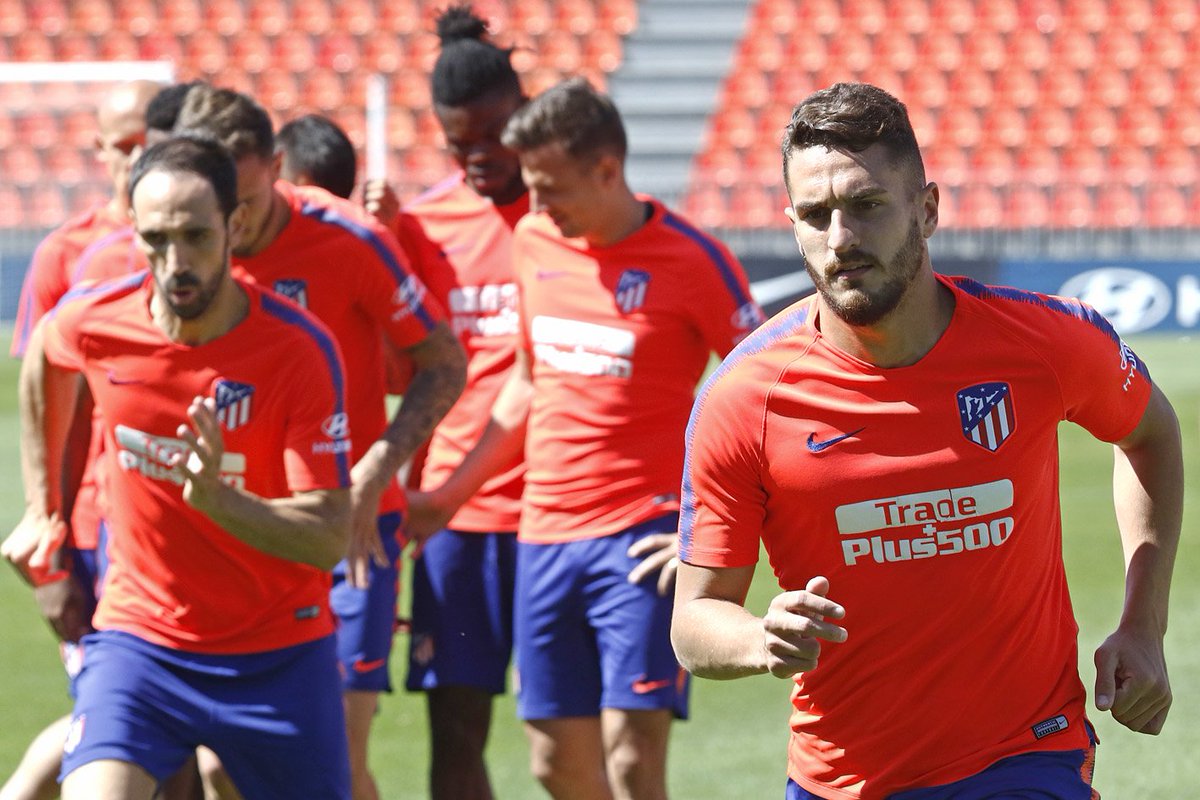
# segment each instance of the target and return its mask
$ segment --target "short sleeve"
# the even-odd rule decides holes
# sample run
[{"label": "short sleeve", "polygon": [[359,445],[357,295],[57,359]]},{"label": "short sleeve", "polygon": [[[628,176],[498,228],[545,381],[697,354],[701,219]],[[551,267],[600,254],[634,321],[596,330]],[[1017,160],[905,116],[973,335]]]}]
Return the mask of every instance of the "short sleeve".
[{"label": "short sleeve", "polygon": [[38,322],[63,296],[69,290],[69,282],[62,256],[61,246],[55,233],[42,241],[36,249],[22,285],[10,354],[15,357],[22,357],[28,344],[29,337]]},{"label": "short sleeve", "polygon": [[376,224],[364,222],[358,232],[364,269],[361,297],[361,302],[373,318],[378,320],[387,338],[400,348],[408,348],[422,341],[445,317],[445,313],[412,268],[408,259],[392,232]]},{"label": "short sleeve", "polygon": [[696,290],[703,293],[691,306],[697,312],[695,319],[707,345],[723,358],[744,338],[765,320],[765,315],[751,296],[748,279],[741,264],[723,243],[697,230],[686,227],[685,223],[677,222],[681,229],[693,240],[700,251],[700,258],[704,261],[703,280],[697,281]]}]

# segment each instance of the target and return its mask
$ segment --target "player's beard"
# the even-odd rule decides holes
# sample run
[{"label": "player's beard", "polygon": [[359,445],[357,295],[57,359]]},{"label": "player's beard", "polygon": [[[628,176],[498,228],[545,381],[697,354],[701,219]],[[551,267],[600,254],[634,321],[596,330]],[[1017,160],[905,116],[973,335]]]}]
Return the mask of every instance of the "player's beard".
[{"label": "player's beard", "polygon": [[[225,274],[221,272],[208,282],[203,282],[193,274],[186,273],[172,277],[165,284],[159,284],[160,293],[174,315],[183,320],[195,320],[208,310],[217,294]],[[171,293],[182,289],[196,289],[192,299],[184,303],[176,303]]]},{"label": "player's beard", "polygon": [[[914,221],[905,242],[884,269],[887,275],[883,284],[869,293],[860,287],[856,287],[847,293],[838,293],[831,288],[828,280],[819,274],[813,266],[806,261],[806,269],[825,304],[839,319],[852,326],[867,326],[876,324],[896,308],[921,268],[926,254],[926,242],[918,223]],[[857,251],[853,251],[842,256],[843,261],[873,263],[876,270],[882,267],[877,259]]]}]

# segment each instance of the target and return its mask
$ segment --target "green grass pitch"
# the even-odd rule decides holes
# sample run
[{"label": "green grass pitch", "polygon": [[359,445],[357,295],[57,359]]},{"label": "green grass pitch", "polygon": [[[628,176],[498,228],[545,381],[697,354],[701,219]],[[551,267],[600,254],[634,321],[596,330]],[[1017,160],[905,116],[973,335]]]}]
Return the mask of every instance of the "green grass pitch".
[{"label": "green grass pitch", "polygon": [[[1200,393],[1200,342],[1177,338],[1138,338],[1131,341],[1180,412],[1189,474],[1184,536],[1177,565],[1167,649],[1176,701],[1162,736],[1148,737],[1130,733],[1106,715],[1092,713],[1101,738],[1095,784],[1107,800],[1184,797],[1195,794],[1195,753],[1200,751],[1200,566],[1200,543],[1196,538],[1200,492],[1197,484]],[[674,730],[670,764],[671,795],[692,800],[783,797],[788,684],[766,676],[724,683],[701,681],[694,683],[692,720]],[[1061,430],[1063,500],[1067,564],[1080,631],[1080,668],[1089,691],[1093,682],[1092,651],[1117,621],[1122,595],[1122,560],[1113,521],[1109,449],[1070,424]],[[27,743],[43,724],[69,710],[65,681],[50,633],[38,617],[28,590],[8,568],[0,568],[0,737],[0,777],[9,775]],[[373,741],[373,762],[384,798],[424,797],[427,746],[423,698],[399,692],[383,699]],[[500,798],[528,798],[541,796],[528,774],[525,742],[510,697],[499,700],[488,754],[495,787]],[[6,534],[20,517],[22,498],[19,473],[15,362],[5,359],[0,364],[0,529]],[[748,606],[762,614],[775,587],[764,565],[752,591]],[[397,639],[396,655],[406,653],[406,641]],[[392,672],[400,683],[403,661]]]}]

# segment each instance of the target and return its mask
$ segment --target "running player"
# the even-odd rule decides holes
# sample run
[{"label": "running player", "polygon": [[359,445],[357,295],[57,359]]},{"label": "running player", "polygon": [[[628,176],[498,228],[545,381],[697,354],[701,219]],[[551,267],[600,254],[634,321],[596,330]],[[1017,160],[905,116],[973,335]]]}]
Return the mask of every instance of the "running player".
[{"label": "running player", "polygon": [[[460,393],[465,377],[465,358],[461,348],[390,233],[357,206],[316,187],[299,187],[277,180],[281,166],[268,114],[250,98],[229,90],[200,85],[188,93],[177,128],[206,132],[229,146],[238,164],[239,201],[247,206],[247,224],[233,247],[234,272],[271,288],[307,308],[330,326],[346,357],[349,417],[355,456],[353,492],[355,523],[348,559],[336,569],[332,603],[339,620],[339,650],[345,674],[347,715],[356,800],[373,800],[377,795],[367,764],[368,738],[380,691],[391,691],[388,664],[396,616],[398,541],[403,495],[394,478],[398,469],[429,435]],[[385,339],[408,356],[415,374],[390,425],[386,418],[383,352]]]},{"label": "running player", "polygon": [[[1158,733],[1172,704],[1162,642],[1182,501],[1181,449],[1176,415],[1134,354],[1095,311],[1080,302],[935,275],[926,244],[938,224],[939,187],[928,182],[904,105],[879,88],[837,83],[798,104],[784,138],[783,161],[794,233],[818,294],[785,310],[743,343],[709,380],[696,403],[688,430],[674,642],[682,663],[700,677],[731,678],[763,672],[794,679],[787,798],[1089,798],[1095,743],[1077,670],[1077,630],[1065,582],[1058,497],[1057,426],[1068,419],[1116,446],[1115,501],[1127,566],[1124,613],[1115,632],[1096,651],[1095,705],[1135,731]],[[782,590],[761,619],[743,608],[762,540]]]},{"label": "running player", "polygon": [[672,717],[686,715],[687,680],[669,648],[670,585],[673,578],[679,479],[683,462],[683,432],[693,393],[713,351],[724,355],[762,318],[740,266],[726,248],[652,199],[632,193],[625,180],[626,135],[617,108],[582,79],[558,85],[513,113],[501,141],[518,152],[533,211],[517,225],[513,243],[515,274],[521,297],[521,350],[482,439],[445,483],[413,501],[413,526],[434,524],[465,501],[479,484],[524,447],[528,468],[519,529],[515,608],[515,650],[519,679],[518,710],[530,738],[532,771],[551,795],[561,798],[665,798],[665,756]]},{"label": "running player", "polygon": [[[470,358],[465,392],[435,431],[416,485],[438,486],[479,439],[514,358],[518,331],[517,291],[511,264],[512,228],[530,207],[516,154],[499,143],[500,134],[510,115],[526,101],[507,51],[486,40],[486,24],[467,7],[451,7],[437,21],[442,48],[431,75],[434,107],[449,149],[460,170],[414,200],[390,221],[402,244],[410,248],[432,239],[446,257],[413,262],[424,283],[450,313],[452,325]],[[488,800],[493,796],[484,755],[491,722],[493,696],[504,692],[512,645],[512,598],[523,467],[518,455],[461,507],[443,530],[425,541],[414,564],[412,618],[407,689],[426,692],[431,738],[430,792],[434,800]],[[395,207],[385,185],[367,184],[367,207],[387,216],[383,207]]]},{"label": "running player", "polygon": [[[23,357],[33,326],[75,283],[127,274],[144,268],[145,260],[134,245],[128,218],[128,174],[145,141],[145,111],[161,84],[140,80],[119,85],[104,96],[97,110],[96,155],[108,174],[113,190],[112,198],[55,229],[37,248],[24,280],[11,349],[12,356]],[[72,462],[74,466],[66,506],[70,520],[71,570],[58,573],[58,579],[33,588],[39,609],[60,640],[64,663],[70,674],[76,667],[75,643],[89,631],[100,567],[97,556],[100,528],[94,467],[100,443],[98,435],[88,444],[88,408],[80,408],[73,434]],[[64,716],[39,734],[0,793],[3,800],[34,800],[58,796],[57,776],[69,717]]]},{"label": "running player", "polygon": [[158,784],[189,758],[197,741],[213,746],[249,797],[349,797],[349,771],[326,573],[344,553],[351,522],[349,444],[340,353],[328,330],[304,311],[230,275],[229,248],[248,212],[237,204],[236,165],[223,147],[203,139],[177,139],[155,146],[139,159],[130,177],[131,209],[137,236],[152,268],[124,279],[81,287],[54,310],[32,336],[22,370],[22,451],[27,504],[24,520],[4,543],[4,555],[35,581],[53,567],[64,532],[58,481],[66,426],[81,391],[93,396],[105,429],[106,516],[112,556],[76,687],[77,702],[64,749],[63,798],[152,798]]}]

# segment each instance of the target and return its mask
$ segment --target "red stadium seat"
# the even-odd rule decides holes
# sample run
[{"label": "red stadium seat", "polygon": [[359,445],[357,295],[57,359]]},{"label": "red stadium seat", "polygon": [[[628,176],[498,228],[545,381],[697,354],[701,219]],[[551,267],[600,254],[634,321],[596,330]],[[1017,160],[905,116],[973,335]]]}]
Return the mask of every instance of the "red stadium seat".
[{"label": "red stadium seat", "polygon": [[1200,10],[1192,0],[1157,0],[1153,12],[1154,19],[1162,23],[1164,27],[1183,33],[1189,33],[1200,27]]},{"label": "red stadium seat", "polygon": [[389,74],[398,71],[405,63],[405,52],[401,38],[392,33],[384,31],[378,31],[361,40],[361,50],[362,68],[374,72]]},{"label": "red stadium seat", "polygon": [[1081,143],[1064,149],[1060,157],[1060,164],[1062,172],[1061,180],[1086,187],[1096,187],[1107,178],[1107,166],[1103,155],[1100,150]]},{"label": "red stadium seat", "polygon": [[638,9],[636,0],[605,0],[597,4],[598,8],[597,24],[600,29],[611,31],[620,35],[629,35],[638,25]]},{"label": "red stadium seat", "polygon": [[978,0],[975,5],[975,16],[977,28],[1002,34],[1008,34],[1017,28],[1020,23],[1020,14],[1016,0]]},{"label": "red stadium seat", "polygon": [[1200,110],[1193,106],[1178,102],[1164,114],[1164,139],[1166,145],[1181,145],[1191,147],[1200,147]]},{"label": "red stadium seat", "polygon": [[1007,148],[1019,148],[1026,142],[1026,126],[1024,114],[1015,108],[997,102],[983,114],[982,124],[985,143],[1001,146]]},{"label": "red stadium seat", "polygon": [[1087,95],[1091,103],[1098,103],[1110,109],[1118,109],[1127,104],[1131,97],[1129,82],[1125,70],[1107,65],[1099,65],[1088,73],[1085,84]]},{"label": "red stadium seat", "polygon": [[285,0],[256,0],[248,4],[247,28],[264,35],[274,37],[287,30],[291,22],[290,11]]},{"label": "red stadium seat", "polygon": [[341,75],[327,68],[317,67],[301,76],[301,83],[300,94],[302,104],[326,114],[345,105],[346,101]]},{"label": "red stadium seat", "polygon": [[1062,173],[1059,157],[1055,149],[1051,147],[1034,143],[1028,143],[1017,150],[1015,157],[1018,181],[1042,188],[1054,187],[1059,181]]},{"label": "red stadium seat", "polygon": [[774,191],[755,185],[735,186],[731,192],[727,222],[730,226],[758,229],[776,226],[783,217],[783,204],[777,203]]},{"label": "red stadium seat", "polygon": [[265,37],[253,31],[246,31],[241,35],[234,38],[231,44],[229,53],[232,64],[253,75],[257,75],[267,69],[272,63],[273,58],[271,46]]},{"label": "red stadium seat", "polygon": [[692,185],[709,185],[724,188],[730,188],[743,178],[742,160],[736,151],[730,148],[706,148],[693,159],[690,169]]},{"label": "red stadium seat", "polygon": [[1159,148],[1153,154],[1154,182],[1168,184],[1184,189],[1191,189],[1200,179],[1200,159],[1195,148],[1183,145],[1176,145]]},{"label": "red stadium seat", "polygon": [[596,12],[595,7],[591,0],[557,0],[553,5],[553,23],[558,29],[565,30],[576,36],[581,36],[589,35],[596,26]]},{"label": "red stadium seat", "polygon": [[346,134],[356,149],[361,151],[365,145],[365,122],[361,107],[346,107],[330,115],[335,122]]},{"label": "red stadium seat", "polygon": [[[64,114],[60,120],[60,136],[59,141],[65,146],[83,149],[93,148],[98,131],[96,117],[94,110],[88,109],[78,109]],[[4,114],[1,118],[11,127],[11,117]],[[0,138],[0,147],[6,146],[5,142]]]},{"label": "red stadium seat", "polygon": [[854,0],[854,2],[848,2],[841,4],[842,20],[848,25],[849,29],[873,38],[888,28],[888,19],[886,5],[882,0]]},{"label": "red stadium seat", "polygon": [[1167,184],[1155,184],[1148,187],[1144,196],[1144,205],[1143,224],[1151,228],[1178,228],[1189,225],[1189,213],[1186,197],[1178,187]]},{"label": "red stadium seat", "polygon": [[1175,98],[1175,86],[1171,75],[1167,70],[1146,62],[1132,73],[1130,80],[1130,91],[1135,96],[1159,109],[1163,109],[1172,104]]},{"label": "red stadium seat", "polygon": [[405,108],[389,108],[388,113],[387,135],[389,147],[393,150],[405,150],[418,142],[416,126],[413,113]]},{"label": "red stadium seat", "polygon": [[51,39],[37,30],[32,28],[19,34],[11,43],[11,58],[15,61],[23,62],[36,61],[53,61],[56,55],[54,45]]},{"label": "red stadium seat", "polygon": [[1033,73],[1017,62],[994,74],[993,87],[998,106],[1012,108],[1024,111],[1033,107],[1039,100],[1038,82]]},{"label": "red stadium seat", "polygon": [[918,62],[918,55],[917,48],[912,36],[901,30],[891,30],[887,35],[874,37],[872,41],[874,56],[874,63],[881,65],[901,73],[905,73],[914,68]]},{"label": "red stadium seat", "polygon": [[1125,70],[1135,70],[1143,59],[1142,47],[1137,34],[1122,26],[1118,26],[1109,29],[1100,34],[1096,45],[1099,64],[1103,67]]},{"label": "red stadium seat", "polygon": [[1118,130],[1118,149],[1131,150],[1148,150],[1157,147],[1163,143],[1164,137],[1162,114],[1156,107],[1145,102],[1136,102],[1128,105],[1120,110],[1117,120]]},{"label": "red stadium seat", "polygon": [[95,61],[97,56],[97,48],[93,38],[85,34],[72,31],[68,31],[56,39],[55,60],[62,61]]},{"label": "red stadium seat", "polygon": [[55,184],[62,187],[72,189],[76,187],[91,176],[91,150],[87,151],[86,156],[74,147],[68,147],[59,142],[57,146],[47,149],[43,156],[43,168],[48,176],[52,176]]},{"label": "red stadium seat", "polygon": [[860,73],[872,64],[873,54],[869,39],[863,36],[851,35],[849,36],[836,36],[830,39],[827,46],[829,65],[855,73]]},{"label": "red stadium seat", "polygon": [[1027,118],[1027,127],[1029,142],[1056,148],[1065,146],[1072,140],[1073,130],[1071,115],[1061,106],[1046,103],[1029,110]]},{"label": "red stadium seat", "polygon": [[29,30],[35,30],[47,36],[57,36],[64,32],[69,26],[69,15],[66,5],[60,0],[39,0],[39,2],[27,3],[26,5]]},{"label": "red stadium seat", "polygon": [[1063,109],[1073,110],[1083,103],[1086,96],[1086,92],[1083,75],[1077,70],[1063,67],[1048,69],[1042,73],[1039,83],[1039,94],[1042,102]]},{"label": "red stadium seat", "polygon": [[1144,63],[1171,70],[1183,69],[1196,63],[1195,44],[1194,33],[1191,45],[1181,32],[1155,26],[1142,33],[1142,45],[1139,51],[1139,64]]},{"label": "red stadium seat", "polygon": [[771,98],[771,89],[768,77],[761,72],[752,70],[733,70],[728,75],[722,89],[723,104],[725,107],[736,106],[753,109],[759,109],[768,103]]},{"label": "red stadium seat", "polygon": [[947,102],[948,92],[948,86],[946,77],[942,72],[938,71],[920,69],[911,71],[905,75],[905,88],[903,98],[906,105],[918,107],[933,111],[940,109]]},{"label": "red stadium seat", "polygon": [[403,153],[401,159],[401,168],[404,179],[417,185],[427,187],[433,185],[445,176],[450,171],[450,165],[448,159],[439,148],[429,145],[416,145]]},{"label": "red stadium seat", "polygon": [[1098,193],[1096,207],[1096,223],[1104,227],[1130,228],[1140,225],[1142,218],[1142,208],[1140,198],[1130,187],[1119,184],[1110,184],[1101,187]]},{"label": "red stadium seat", "polygon": [[[830,62],[825,38],[813,36],[804,40],[789,40],[782,43],[773,37],[774,43],[771,47],[771,60],[776,62],[773,67],[767,68],[763,66],[763,59],[756,58],[744,68],[759,68],[774,74],[776,80],[802,79],[825,69]],[[789,68],[782,68],[785,63]],[[765,40],[769,37],[761,37]]]},{"label": "red stadium seat", "polygon": [[37,153],[28,141],[22,139],[18,139],[0,153],[0,165],[4,179],[4,183],[10,183],[21,188],[33,186],[42,179],[41,161]]},{"label": "red stadium seat", "polygon": [[204,8],[204,27],[221,35],[228,37],[237,35],[246,27],[247,19],[241,3],[236,0],[206,0]]},{"label": "red stadium seat", "polygon": [[70,29],[76,32],[96,37],[105,35],[113,28],[114,20],[113,12],[108,0],[74,0],[70,5]]},{"label": "red stadium seat", "polygon": [[967,157],[972,180],[993,188],[1001,188],[1011,183],[1016,175],[1016,165],[1014,157],[1007,148],[995,145],[985,146],[972,149]]},{"label": "red stadium seat", "polygon": [[923,72],[934,69],[938,70],[944,73],[949,73],[959,69],[964,64],[964,56],[959,36],[951,31],[934,29],[929,31],[917,44],[920,64]]},{"label": "red stadium seat", "polygon": [[510,10],[510,24],[514,32],[522,32],[533,35],[540,35],[550,29],[553,16],[553,12],[547,0],[513,0]]},{"label": "red stadium seat", "polygon": [[31,224],[26,219],[23,199],[19,191],[14,187],[0,184],[0,227],[13,229],[27,227]]},{"label": "red stadium seat", "polygon": [[339,73],[350,73],[359,69],[362,48],[356,38],[346,33],[336,32],[331,32],[320,39],[317,49],[316,59],[318,64],[324,67],[329,68]]},{"label": "red stadium seat", "polygon": [[1095,147],[1105,148],[1113,145],[1117,140],[1117,123],[1116,116],[1110,108],[1099,105],[1089,105],[1078,108],[1074,118],[1075,138],[1077,142]]},{"label": "red stadium seat", "polygon": [[1158,20],[1151,0],[1111,0],[1109,9],[1110,19],[1118,21],[1118,27],[1139,34],[1156,26]]},{"label": "red stadium seat", "polygon": [[828,38],[837,33],[841,27],[842,20],[840,4],[837,0],[807,0],[796,5],[797,18],[795,30],[804,31],[806,35],[819,34]]},{"label": "red stadium seat", "polygon": [[1028,184],[1018,184],[1008,188],[1004,193],[1003,204],[1004,220],[1003,227],[1015,230],[1048,227],[1051,223],[1051,207],[1048,191],[1042,187]]},{"label": "red stadium seat", "polygon": [[422,20],[419,0],[395,0],[395,2],[388,2],[380,3],[377,8],[378,12],[377,23],[380,31],[403,35],[408,35],[420,29]]},{"label": "red stadium seat", "polygon": [[14,127],[18,139],[31,145],[40,151],[54,149],[60,145],[59,135],[60,127],[60,121],[54,114],[48,111],[38,109],[30,111],[15,118]]},{"label": "red stadium seat", "polygon": [[68,210],[62,191],[56,186],[43,184],[33,187],[30,192],[27,208],[27,218],[30,224],[37,227],[50,228],[61,224],[68,216]]},{"label": "red stadium seat", "polygon": [[[440,52],[440,41],[435,34],[427,32],[418,32],[408,38],[408,64],[423,72],[427,75],[432,72],[433,67]],[[519,55],[528,51],[518,50],[513,55],[514,69]]]},{"label": "red stadium seat", "polygon": [[[790,63],[789,58],[790,53],[788,48],[793,42],[771,34],[765,34],[760,36],[745,36],[739,43],[734,71],[753,71],[765,73],[774,73],[782,69],[785,63]],[[826,63],[826,52],[823,40],[813,36],[812,45],[815,49],[804,64],[793,64],[794,69],[807,69],[815,62],[819,65],[811,68],[819,68]]]},{"label": "red stadium seat", "polygon": [[[1065,27],[1076,29],[1088,34],[1095,34],[1104,31],[1110,23],[1107,0],[1073,0],[1062,5]],[[1112,19],[1112,24],[1119,24],[1120,20]]]},{"label": "red stadium seat", "polygon": [[1096,50],[1090,34],[1082,29],[1064,27],[1056,31],[1051,43],[1050,51],[1053,68],[1057,69],[1090,70],[1096,63]]},{"label": "red stadium seat", "polygon": [[725,226],[727,211],[722,191],[716,186],[705,184],[692,187],[685,196],[681,208],[682,213],[693,223],[704,229],[712,229]]},{"label": "red stadium seat", "polygon": [[28,28],[29,24],[25,9],[25,3],[20,0],[0,0],[0,36],[7,37],[12,37],[16,36]]},{"label": "red stadium seat", "polygon": [[1025,69],[1038,73],[1045,69],[1050,62],[1050,46],[1046,35],[1031,25],[1021,27],[1013,31],[1008,38],[1008,63],[1021,65]]},{"label": "red stadium seat", "polygon": [[958,35],[964,35],[976,29],[975,11],[973,0],[932,0],[930,9],[931,23],[931,30],[941,30],[951,32]]},{"label": "red stadium seat", "polygon": [[1111,148],[1107,155],[1107,173],[1110,180],[1127,186],[1138,187],[1145,185],[1152,178],[1154,170],[1152,160],[1147,150],[1139,147],[1127,146]]},{"label": "red stadium seat", "polygon": [[316,53],[312,39],[307,33],[297,30],[291,30],[285,32],[276,38],[272,50],[272,65],[297,74],[303,73],[314,67],[316,63]]},{"label": "red stadium seat", "polygon": [[940,145],[936,148],[926,151],[923,155],[926,169],[927,179],[937,183],[944,188],[960,186],[969,180],[970,170],[966,155],[959,149],[949,145]]},{"label": "red stadium seat", "polygon": [[[164,30],[151,32],[141,39],[139,45],[140,59],[152,61],[170,61],[179,64],[183,57],[183,48],[177,37],[173,34]],[[235,43],[246,37],[238,37]]]},{"label": "red stadium seat", "polygon": [[991,186],[973,184],[963,188],[958,192],[953,205],[953,213],[947,224],[955,228],[978,229],[1002,227],[1005,217],[1003,205],[997,191]]},{"label": "red stadium seat", "polygon": [[538,46],[539,63],[562,73],[576,73],[584,63],[579,38],[565,30],[557,29],[551,29],[539,37]]},{"label": "red stadium seat", "polygon": [[911,35],[920,35],[929,29],[930,23],[929,9],[926,0],[892,0],[886,4],[889,21],[889,29],[897,33],[902,31]]},{"label": "red stadium seat", "polygon": [[290,112],[299,102],[299,94],[295,74],[288,70],[278,67],[269,67],[257,76],[255,90],[252,95],[268,110],[278,114]]},{"label": "red stadium seat", "polygon": [[138,60],[140,53],[137,41],[132,34],[125,30],[113,30],[98,40],[96,57],[101,61],[129,61]]},{"label": "red stadium seat", "polygon": [[967,150],[979,144],[983,137],[983,130],[979,113],[974,109],[967,106],[958,106],[943,108],[937,123],[937,141],[943,145],[947,144]]},{"label": "red stadium seat", "polygon": [[207,79],[212,80],[227,68],[230,60],[226,47],[226,38],[211,30],[201,30],[186,39],[185,51],[187,62],[191,67],[203,73]]},{"label": "red stadium seat", "polygon": [[746,180],[760,186],[773,187],[780,185],[782,178],[782,159],[779,148],[772,141],[769,145],[751,148],[744,153],[741,162],[741,176]]},{"label": "red stadium seat", "polygon": [[993,30],[987,28],[983,28],[964,37],[963,44],[964,67],[971,67],[992,73],[1006,67],[1008,58],[1005,41],[1000,34]]},{"label": "red stadium seat", "polygon": [[203,26],[203,15],[198,0],[172,0],[168,2],[159,4],[159,12],[160,28],[177,36],[190,36]]},{"label": "red stadium seat", "polygon": [[113,26],[115,30],[121,30],[138,37],[144,36],[155,30],[158,24],[158,15],[157,4],[150,0],[115,0]]},{"label": "red stadium seat", "polygon": [[0,116],[0,150],[9,147],[17,139],[14,122],[11,115],[5,114]]},{"label": "red stadium seat", "polygon": [[375,4],[367,0],[339,0],[334,7],[334,26],[335,30],[351,34],[356,37],[366,36],[377,29],[377,18],[375,10]]},{"label": "red stadium seat", "polygon": [[289,28],[298,27],[301,31],[313,35],[321,35],[329,31],[332,26],[333,17],[327,0],[292,0]]},{"label": "red stadium seat", "polygon": [[977,110],[985,110],[993,107],[995,100],[991,76],[975,64],[968,62],[960,69],[951,74],[948,87],[951,96],[955,98],[957,103],[964,103]]},{"label": "red stadium seat", "polygon": [[1051,226],[1057,228],[1080,228],[1093,227],[1098,221],[1095,217],[1095,204],[1091,194],[1087,188],[1079,185],[1065,185],[1057,188],[1054,193],[1051,206]]},{"label": "red stadium seat", "polygon": [[612,73],[620,67],[623,59],[623,44],[619,35],[610,31],[596,29],[584,41],[584,61],[590,68],[607,73]]}]

